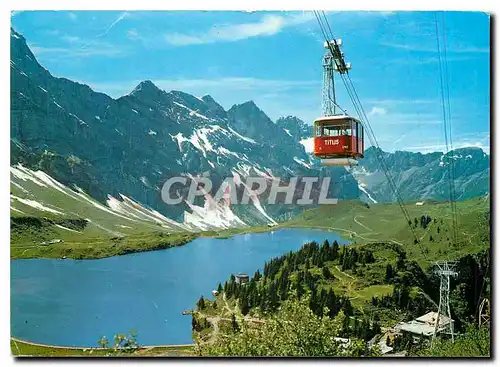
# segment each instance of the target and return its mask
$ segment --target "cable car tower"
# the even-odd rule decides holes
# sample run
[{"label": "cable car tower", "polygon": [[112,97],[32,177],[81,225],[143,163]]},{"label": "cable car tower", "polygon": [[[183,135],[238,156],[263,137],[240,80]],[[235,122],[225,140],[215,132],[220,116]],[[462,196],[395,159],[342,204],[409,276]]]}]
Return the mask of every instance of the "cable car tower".
[{"label": "cable car tower", "polygon": [[341,74],[346,74],[351,68],[351,64],[345,62],[343,53],[340,48],[343,40],[324,41],[324,48],[328,50],[323,57],[322,117],[318,118],[314,123],[314,155],[320,159],[323,165],[348,166],[357,165],[357,159],[363,157],[363,127],[360,121],[346,114],[346,111],[341,108],[337,102],[336,98],[335,81],[335,73]]},{"label": "cable car tower", "polygon": [[[323,57],[323,79],[322,102],[323,116],[333,116],[337,114],[336,112],[337,108],[345,114],[346,112],[336,103],[335,86],[335,73],[344,74],[351,69],[351,63],[345,63],[343,56],[344,56],[339,47],[342,43],[343,40],[339,39],[335,41],[324,42],[324,47],[328,50]],[[333,56],[330,47],[334,50],[336,57]]]},{"label": "cable car tower", "polygon": [[[437,315],[432,340],[433,343],[435,341],[438,330],[447,334],[451,335],[452,343],[454,340],[454,327],[451,315],[449,295],[450,293],[450,277],[455,277],[459,274],[454,270],[458,262],[450,261],[439,261],[435,263],[437,269],[436,272],[440,277],[440,298]],[[446,316],[449,320],[445,327],[441,327],[440,316]]]}]

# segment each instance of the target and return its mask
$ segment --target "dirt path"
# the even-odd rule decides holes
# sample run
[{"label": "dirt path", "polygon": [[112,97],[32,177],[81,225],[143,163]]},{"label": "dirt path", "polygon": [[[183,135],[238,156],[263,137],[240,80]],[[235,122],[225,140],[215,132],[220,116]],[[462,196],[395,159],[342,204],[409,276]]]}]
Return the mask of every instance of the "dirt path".
[{"label": "dirt path", "polygon": [[239,322],[243,321],[261,324],[265,324],[265,321],[257,318],[253,318],[249,316],[242,316],[237,305],[232,310],[227,300],[225,293],[222,294],[223,298],[224,304],[222,312],[222,317],[221,315],[215,316],[210,316],[203,313],[199,311],[195,311],[198,315],[206,319],[212,326],[212,330],[208,339],[205,343],[209,343],[211,344],[215,342],[220,332],[219,321],[232,321],[232,317],[224,317],[226,309],[229,315],[235,315],[236,320]]},{"label": "dirt path", "polygon": [[[353,216],[355,217],[353,218],[356,223],[369,231],[373,232],[373,230],[357,220],[357,216]],[[363,218],[363,216],[359,216],[362,218]]]}]

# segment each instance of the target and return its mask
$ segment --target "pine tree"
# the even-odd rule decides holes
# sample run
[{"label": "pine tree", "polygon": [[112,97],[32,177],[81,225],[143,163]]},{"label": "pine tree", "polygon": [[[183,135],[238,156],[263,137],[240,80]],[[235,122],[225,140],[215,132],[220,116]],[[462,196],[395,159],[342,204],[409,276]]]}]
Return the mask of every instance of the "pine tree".
[{"label": "pine tree", "polygon": [[260,270],[257,270],[254,275],[253,279],[256,281],[259,281],[261,279],[261,275],[259,271]]},{"label": "pine tree", "polygon": [[241,304],[240,309],[241,307],[241,312],[243,315],[247,315],[250,309],[250,308],[247,297],[245,296],[242,301]]},{"label": "pine tree", "polygon": [[205,307],[205,302],[203,296],[201,296],[197,303],[198,308],[201,310],[203,310]]},{"label": "pine tree", "polygon": [[322,312],[321,311],[318,296],[316,292],[317,291],[313,291],[312,290],[311,295],[309,302],[309,307],[313,313],[314,313],[319,316],[320,316]]},{"label": "pine tree", "polygon": [[336,316],[338,312],[337,303],[337,302],[333,289],[330,288],[330,289],[327,296],[326,307],[328,307],[329,311],[328,317],[332,317]]},{"label": "pine tree", "polygon": [[391,264],[389,262],[386,267],[385,279],[386,281],[390,281],[394,276],[394,271]]},{"label": "pine tree", "polygon": [[359,321],[357,317],[355,317],[354,320],[353,328],[352,333],[355,336],[359,338],[361,337],[362,329],[361,331]]},{"label": "pine tree", "polygon": [[259,307],[262,312],[266,311],[266,304],[265,297],[263,296],[260,297]]},{"label": "pine tree", "polygon": [[196,318],[193,314],[192,316],[192,330],[196,331],[200,331],[198,329],[198,323]]},{"label": "pine tree", "polygon": [[345,315],[345,319],[344,317],[342,328],[341,335],[345,337],[348,337],[350,333],[349,330],[350,323],[350,319],[348,315]]},{"label": "pine tree", "polygon": [[234,331],[239,331],[239,326],[237,322],[234,314],[232,314],[231,319],[231,324]]}]

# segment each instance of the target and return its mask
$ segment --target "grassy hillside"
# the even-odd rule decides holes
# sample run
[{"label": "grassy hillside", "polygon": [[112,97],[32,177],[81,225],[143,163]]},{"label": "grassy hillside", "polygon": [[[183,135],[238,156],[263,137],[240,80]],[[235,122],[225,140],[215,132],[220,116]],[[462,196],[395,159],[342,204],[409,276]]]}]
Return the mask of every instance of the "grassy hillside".
[{"label": "grassy hillside", "polygon": [[394,326],[397,322],[414,318],[437,308],[439,281],[431,267],[436,260],[458,260],[458,278],[452,280],[451,295],[452,313],[459,331],[472,321],[481,295],[489,297],[490,202],[487,197],[457,203],[458,217],[458,240],[453,242],[451,212],[447,203],[437,203],[407,206],[413,219],[411,225],[419,239],[419,244],[415,243],[410,230],[397,205],[368,205],[358,202],[345,202],[313,209],[275,228],[300,227],[328,229],[346,234],[354,243],[343,248],[331,243],[310,244],[295,252],[288,253],[265,264],[263,274],[256,273],[247,286],[240,286],[231,278],[219,288],[220,293],[214,301],[199,302],[193,314],[195,335],[201,346],[218,345],[223,349],[228,337],[241,327],[258,327],[276,314],[284,302],[305,299],[313,313],[320,316],[326,306],[330,317],[335,317],[340,310],[349,318],[337,336],[358,338],[367,341],[375,335],[383,335],[385,328]]},{"label": "grassy hillside", "polygon": [[108,205],[102,204],[77,188],[71,189],[63,185],[41,171],[32,171],[19,165],[11,168],[11,259],[43,257],[58,258],[63,257],[79,259],[90,258],[99,258],[136,252],[163,249],[173,246],[185,244],[195,238],[195,234],[189,232],[178,223],[125,197],[120,200],[109,198]]},{"label": "grassy hillside", "polygon": [[[395,204],[376,204],[370,205],[355,201],[349,201],[340,202],[336,205],[326,205],[306,211],[279,226],[283,228],[294,227],[321,228],[339,232],[357,244],[362,244],[378,242],[389,242],[402,245],[409,259],[418,261],[424,268],[439,259],[451,259],[489,247],[489,242],[482,238],[485,232],[489,232],[489,217],[485,218],[485,213],[489,213],[490,207],[489,197],[480,197],[457,203],[458,242],[453,244],[452,221],[452,212],[449,203],[428,202],[421,206],[406,202],[405,206],[413,223],[414,230],[419,240],[419,245],[415,245],[413,236],[399,206]],[[429,216],[432,220],[424,229],[420,224],[421,216]],[[415,218],[419,224],[415,226]],[[478,226],[484,229],[478,231]]]}]

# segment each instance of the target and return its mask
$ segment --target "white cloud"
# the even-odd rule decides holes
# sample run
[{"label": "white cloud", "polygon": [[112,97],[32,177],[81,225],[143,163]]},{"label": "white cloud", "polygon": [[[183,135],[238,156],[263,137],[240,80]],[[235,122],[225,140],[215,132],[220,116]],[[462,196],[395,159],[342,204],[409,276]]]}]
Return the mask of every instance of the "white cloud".
[{"label": "white cloud", "polygon": [[140,37],[138,32],[134,27],[133,29],[129,29],[127,32],[127,38],[131,39],[132,40],[136,40],[140,39]]},{"label": "white cloud", "polygon": [[[405,150],[424,153],[441,152],[446,152],[446,148],[444,143],[442,144],[437,144],[421,145],[406,147],[403,149]],[[485,153],[490,154],[490,149],[489,142],[473,141],[463,141],[453,145],[453,149],[457,149],[471,147],[481,148]]]},{"label": "white cloud", "polygon": [[[211,90],[242,91],[255,90],[260,91],[265,90],[268,92],[284,91],[293,88],[319,88],[320,82],[313,80],[285,80],[263,79],[248,77],[224,77],[215,79],[152,79],[153,83],[162,89],[167,91],[174,90],[179,90],[197,94],[212,93]],[[92,88],[109,94],[115,97],[121,96],[130,92],[142,80],[131,80],[133,81],[103,82],[88,83]]]},{"label": "white cloud", "polygon": [[292,15],[286,16],[265,14],[258,22],[254,23],[234,24],[230,25],[214,26],[206,32],[195,34],[177,33],[170,33],[165,35],[166,42],[175,46],[180,46],[212,43],[219,42],[232,42],[259,36],[269,36],[277,34],[284,28],[304,23],[314,19],[313,12],[305,12],[299,15]]},{"label": "white cloud", "polygon": [[[468,147],[478,147],[488,154],[490,153],[490,132],[486,131],[478,132],[458,134],[453,136],[453,149],[456,149]],[[437,152],[435,151],[446,152],[446,146],[443,136],[434,137],[429,136],[422,144],[414,144],[401,149],[412,151],[418,151],[424,153]],[[411,141],[411,139],[406,139],[407,141]]]},{"label": "white cloud", "polygon": [[65,35],[67,36],[62,36],[61,39],[66,42],[71,43],[77,43],[81,41],[79,37],[75,36],[71,36]]},{"label": "white cloud", "polygon": [[89,48],[80,48],[48,47],[42,47],[29,45],[31,50],[37,57],[41,55],[53,55],[56,57],[60,57],[64,58],[71,57],[83,57],[100,56],[117,57],[122,56],[126,53],[124,51],[116,47],[111,46],[102,47],[104,45],[100,44],[95,47]]},{"label": "white cloud", "polygon": [[[380,45],[388,47],[397,49],[401,49],[411,51],[423,52],[434,53],[438,53],[437,46],[430,47],[418,45],[411,44],[404,44],[389,42],[381,42]],[[485,47],[467,46],[462,46],[458,47],[448,47],[446,51],[449,53],[490,53],[490,49]]]},{"label": "white cloud", "polygon": [[[441,62],[444,62],[444,58],[439,59],[439,57],[415,57],[411,58],[397,58],[386,61],[391,64],[433,64]],[[475,55],[471,54],[467,55],[463,54],[465,55],[447,56],[446,62],[462,62],[477,59],[479,55],[477,54]]]},{"label": "white cloud", "polygon": [[434,104],[438,101],[431,99],[382,99],[366,98],[365,102],[370,104],[388,106],[411,105]]},{"label": "white cloud", "polygon": [[380,115],[382,116],[387,114],[387,110],[385,108],[381,107],[374,106],[368,113],[368,116],[375,116]]}]

